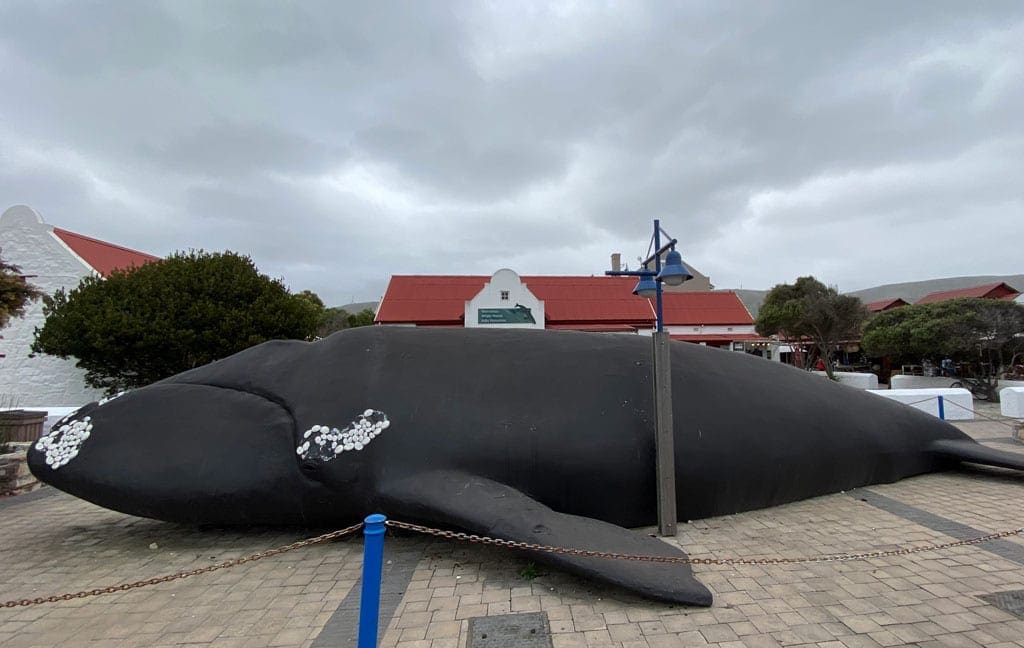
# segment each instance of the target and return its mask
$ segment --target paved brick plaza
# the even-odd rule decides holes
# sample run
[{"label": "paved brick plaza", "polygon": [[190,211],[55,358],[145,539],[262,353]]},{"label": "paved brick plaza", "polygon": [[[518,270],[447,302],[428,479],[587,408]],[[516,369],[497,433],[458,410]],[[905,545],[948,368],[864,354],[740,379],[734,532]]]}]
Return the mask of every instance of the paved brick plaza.
[{"label": "paved brick plaza", "polygon": [[[387,622],[381,645],[408,648],[455,648],[469,645],[469,619],[534,611],[546,613],[555,648],[616,645],[629,648],[712,645],[738,647],[810,645],[859,647],[911,645],[928,646],[1024,646],[1024,621],[978,597],[1024,588],[1024,538],[1015,536],[979,545],[869,561],[770,566],[696,566],[695,573],[716,595],[714,608],[684,608],[654,603],[543,568],[531,581],[520,575],[528,561],[503,550],[412,537],[388,538],[383,605]],[[0,609],[0,645],[7,646],[354,646],[362,542],[352,539],[318,545],[226,570],[128,592],[26,608]],[[982,470],[931,475],[765,510],[680,525],[679,543],[694,557],[776,557],[864,551],[925,542],[939,543],[1024,526],[1024,476],[1006,471]],[[202,530],[124,516],[49,490],[0,501],[0,601],[73,592],[195,568],[288,543],[314,534],[303,529]],[[1024,453],[1024,445],[1011,440],[1008,426],[992,422],[961,423],[961,429],[1000,448]]]}]

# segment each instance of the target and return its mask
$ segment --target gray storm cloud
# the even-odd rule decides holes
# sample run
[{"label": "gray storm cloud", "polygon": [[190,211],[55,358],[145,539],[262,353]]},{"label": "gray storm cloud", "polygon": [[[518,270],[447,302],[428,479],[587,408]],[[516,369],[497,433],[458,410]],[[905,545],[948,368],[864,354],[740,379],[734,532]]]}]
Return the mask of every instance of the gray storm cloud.
[{"label": "gray storm cloud", "polygon": [[379,298],[390,273],[488,273],[507,265],[523,273],[600,273],[612,251],[643,254],[652,217],[682,241],[684,257],[722,286],[766,287],[810,272],[845,289],[939,276],[1017,272],[1023,217],[1024,8],[1017,2],[800,3],[568,4],[376,3],[367,8],[333,3],[6,3],[0,7],[0,204],[31,203],[53,224],[158,254],[189,248],[230,249],[252,255],[262,270],[335,303]]}]

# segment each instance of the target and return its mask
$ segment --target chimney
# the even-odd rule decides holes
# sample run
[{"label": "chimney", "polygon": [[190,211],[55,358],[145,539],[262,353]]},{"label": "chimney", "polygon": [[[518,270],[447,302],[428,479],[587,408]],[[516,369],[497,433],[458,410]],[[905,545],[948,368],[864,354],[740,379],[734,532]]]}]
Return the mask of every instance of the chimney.
[{"label": "chimney", "polygon": [[611,253],[611,271],[621,271],[621,253]]}]

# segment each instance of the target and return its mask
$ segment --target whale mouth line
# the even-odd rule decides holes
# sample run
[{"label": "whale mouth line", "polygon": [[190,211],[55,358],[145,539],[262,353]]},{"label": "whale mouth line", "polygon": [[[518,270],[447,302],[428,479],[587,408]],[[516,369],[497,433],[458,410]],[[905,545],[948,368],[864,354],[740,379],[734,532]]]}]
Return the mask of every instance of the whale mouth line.
[{"label": "whale mouth line", "polygon": [[259,398],[283,410],[287,415],[291,423],[293,435],[296,433],[297,427],[296,419],[293,412],[286,403],[274,394],[268,392],[256,391],[228,385],[196,382],[191,382],[178,381],[169,383],[159,383],[157,384],[191,386],[218,389],[240,393]]}]

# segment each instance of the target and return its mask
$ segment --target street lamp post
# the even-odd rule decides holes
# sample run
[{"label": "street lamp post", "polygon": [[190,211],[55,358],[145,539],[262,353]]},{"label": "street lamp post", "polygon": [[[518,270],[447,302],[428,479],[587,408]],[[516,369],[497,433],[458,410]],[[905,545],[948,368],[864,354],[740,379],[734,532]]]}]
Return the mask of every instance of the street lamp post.
[{"label": "street lamp post", "polygon": [[[641,264],[641,269],[634,271],[606,271],[605,275],[620,276],[638,276],[640,280],[632,293],[647,299],[655,298],[656,320],[656,330],[652,335],[652,348],[656,429],[656,474],[659,535],[676,536],[677,517],[675,483],[675,471],[671,379],[671,360],[669,350],[669,334],[664,331],[663,316],[662,283],[675,286],[694,277],[683,264],[680,253],[675,250],[676,241],[661,229],[659,220],[655,219],[652,244],[655,252]],[[663,247],[660,240],[663,232],[669,240]],[[667,252],[664,269],[660,257]],[[652,261],[655,267],[653,271],[647,268]]]}]

